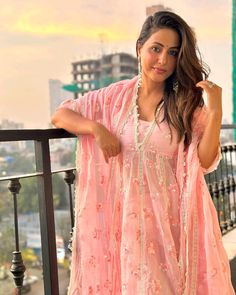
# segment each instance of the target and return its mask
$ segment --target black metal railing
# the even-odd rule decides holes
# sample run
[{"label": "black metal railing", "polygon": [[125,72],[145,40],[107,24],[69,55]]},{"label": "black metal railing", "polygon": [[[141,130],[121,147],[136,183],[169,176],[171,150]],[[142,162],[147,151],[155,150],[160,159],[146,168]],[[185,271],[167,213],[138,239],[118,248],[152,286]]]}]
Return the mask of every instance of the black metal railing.
[{"label": "black metal railing", "polygon": [[[217,212],[220,227],[223,235],[232,229],[236,227],[236,184],[235,180],[236,172],[236,144],[232,139],[230,143],[226,143],[221,145],[221,150],[222,158],[216,170],[209,174],[207,174],[205,178]],[[235,133],[236,125],[222,125],[222,131],[231,130]],[[232,136],[234,135],[232,132]]]},{"label": "black metal railing", "polygon": [[[21,179],[33,177],[37,178],[38,188],[38,196],[41,236],[44,291],[44,295],[59,295],[59,291],[56,250],[55,229],[53,199],[52,176],[55,173],[65,172],[64,180],[68,186],[71,228],[72,230],[74,225],[73,196],[72,188],[75,178],[75,170],[73,167],[68,169],[52,171],[50,157],[50,145],[49,140],[59,138],[71,138],[76,137],[61,129],[50,129],[46,130],[0,130],[0,142],[34,141],[35,155],[36,173],[6,177],[1,177],[0,182],[9,182],[8,188],[13,198],[15,230],[15,250],[13,253],[11,271],[14,277],[17,294],[21,294],[25,268],[22,258],[19,244],[18,217],[17,199],[21,189]],[[221,145],[222,159],[217,170],[205,176],[214,203],[215,204],[222,233],[224,234],[236,226],[236,195],[235,197],[236,185],[235,179],[236,171],[236,143]],[[234,129],[236,126],[232,125],[223,125],[222,129]]]},{"label": "black metal railing", "polygon": [[[17,294],[21,294],[25,269],[20,250],[19,245],[18,219],[17,200],[17,196],[20,192],[21,187],[20,180],[27,177],[36,177],[38,184],[38,194],[39,210],[41,237],[43,274],[44,284],[44,294],[46,295],[59,294],[58,274],[57,258],[54,216],[52,184],[52,174],[62,172],[60,171],[52,171],[50,157],[49,140],[59,138],[70,138],[74,136],[61,129],[53,129],[49,130],[0,130],[0,142],[34,141],[35,151],[36,173],[25,175],[20,175],[9,177],[4,177],[0,178],[0,181],[9,181],[8,188],[13,197],[14,208],[15,244],[15,251],[13,252],[13,256],[11,270],[15,282]],[[74,168],[65,170],[65,176],[64,178],[69,187],[70,205],[71,224],[72,228],[74,223],[73,216],[73,204],[72,189],[71,187],[75,179]]]}]

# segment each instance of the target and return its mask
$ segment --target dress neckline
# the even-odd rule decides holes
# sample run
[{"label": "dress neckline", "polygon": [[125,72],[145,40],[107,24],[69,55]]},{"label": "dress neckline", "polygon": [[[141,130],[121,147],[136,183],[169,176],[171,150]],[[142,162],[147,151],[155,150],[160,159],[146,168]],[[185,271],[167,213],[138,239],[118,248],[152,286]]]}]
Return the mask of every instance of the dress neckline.
[{"label": "dress neckline", "polygon": [[149,121],[142,119],[139,118],[138,121],[141,123],[148,124],[146,125],[153,123],[153,119],[152,121]]},{"label": "dress neckline", "polygon": [[[134,92],[133,101],[133,107],[134,127],[134,138],[135,146],[136,150],[140,150],[148,140],[153,132],[155,128],[156,124],[156,120],[161,108],[163,104],[163,100],[160,104],[158,108],[154,118],[152,121],[148,121],[140,119],[140,115],[138,112],[138,107],[137,103],[138,95],[138,87],[136,84],[136,88]],[[149,125],[141,141],[139,141],[139,125],[140,123],[144,124]]]}]

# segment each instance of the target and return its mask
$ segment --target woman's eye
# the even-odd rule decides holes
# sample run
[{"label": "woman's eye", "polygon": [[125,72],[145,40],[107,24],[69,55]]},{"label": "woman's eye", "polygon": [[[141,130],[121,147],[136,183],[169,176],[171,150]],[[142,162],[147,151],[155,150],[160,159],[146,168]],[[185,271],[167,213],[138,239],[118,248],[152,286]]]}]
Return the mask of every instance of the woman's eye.
[{"label": "woman's eye", "polygon": [[156,52],[160,52],[160,48],[158,47],[152,47],[152,51]]},{"label": "woman's eye", "polygon": [[169,53],[171,56],[177,56],[178,55],[178,51],[174,50],[170,50]]}]

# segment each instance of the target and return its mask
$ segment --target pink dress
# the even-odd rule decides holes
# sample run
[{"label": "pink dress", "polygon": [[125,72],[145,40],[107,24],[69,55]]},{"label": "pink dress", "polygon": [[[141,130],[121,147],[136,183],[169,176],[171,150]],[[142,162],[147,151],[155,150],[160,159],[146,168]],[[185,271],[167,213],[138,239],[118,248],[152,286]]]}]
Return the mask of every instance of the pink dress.
[{"label": "pink dress", "polygon": [[[201,169],[197,156],[196,148],[203,130],[202,111],[197,114],[194,126],[193,141],[187,152],[183,151],[183,142],[178,143],[176,133],[172,129],[172,138],[166,122],[160,122],[161,112],[159,118],[159,124],[139,120],[135,101],[136,97],[137,78],[127,82],[120,82],[100,91],[91,93],[77,101],[67,101],[60,107],[66,107],[74,110],[89,118],[100,122],[119,137],[122,144],[122,152],[106,165],[102,154],[91,136],[80,136],[77,157],[78,173],[75,209],[75,222],[69,295],[107,294],[118,295],[183,295],[230,295],[234,294],[230,279],[230,272],[227,257],[223,247],[216,212],[204,180],[203,173],[208,172]],[[215,168],[219,160],[218,156],[211,170]]]}]

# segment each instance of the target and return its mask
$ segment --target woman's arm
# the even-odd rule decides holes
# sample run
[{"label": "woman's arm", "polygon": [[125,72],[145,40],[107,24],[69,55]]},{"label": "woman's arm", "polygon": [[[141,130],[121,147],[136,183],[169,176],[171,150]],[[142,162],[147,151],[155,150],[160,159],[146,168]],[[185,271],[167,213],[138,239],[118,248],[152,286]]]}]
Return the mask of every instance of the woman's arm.
[{"label": "woman's arm", "polygon": [[198,154],[201,165],[203,168],[208,169],[216,158],[219,149],[220,141],[220,132],[222,116],[222,89],[218,86],[214,84],[214,86],[210,88],[211,84],[207,81],[201,81],[195,86],[202,87],[207,93],[207,124],[204,131],[203,135],[199,143],[198,148]]},{"label": "woman's arm", "polygon": [[62,128],[73,134],[77,135],[90,135],[94,136],[95,140],[102,151],[106,162],[108,163],[109,158],[117,155],[121,152],[121,147],[120,142],[117,137],[113,134],[103,125],[95,121],[85,118],[76,112],[69,109],[64,108],[60,108],[53,115],[51,120],[52,124],[59,128]]},{"label": "woman's arm", "polygon": [[80,115],[80,114],[69,109],[63,108],[59,108],[53,115],[51,119],[52,124],[58,128],[62,128],[73,134],[78,135],[85,135],[85,134],[89,135],[93,135],[96,122],[85,118]]}]

